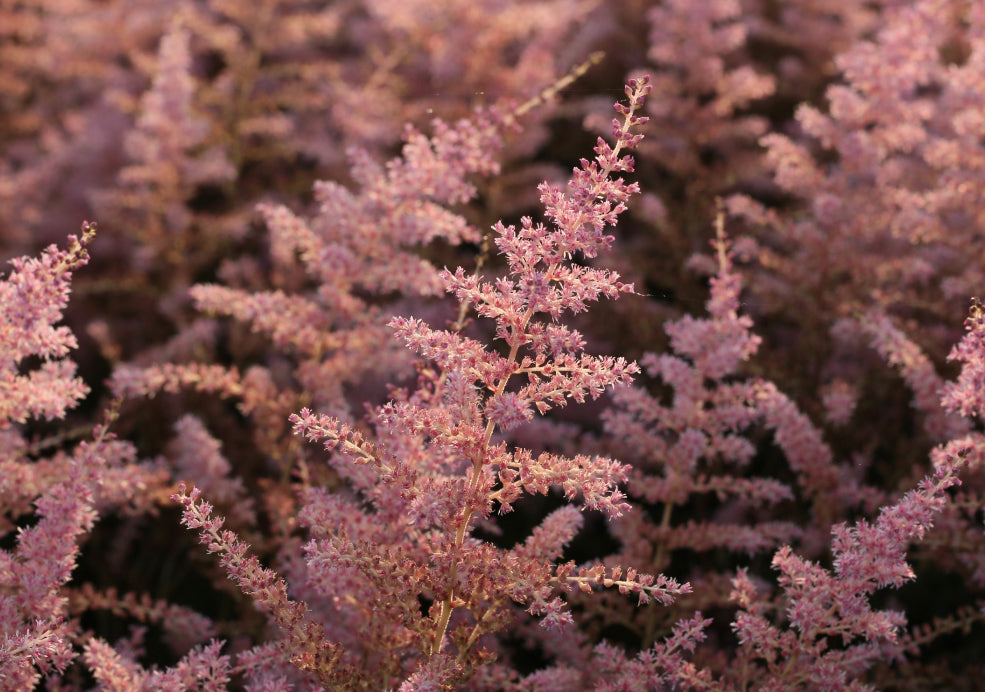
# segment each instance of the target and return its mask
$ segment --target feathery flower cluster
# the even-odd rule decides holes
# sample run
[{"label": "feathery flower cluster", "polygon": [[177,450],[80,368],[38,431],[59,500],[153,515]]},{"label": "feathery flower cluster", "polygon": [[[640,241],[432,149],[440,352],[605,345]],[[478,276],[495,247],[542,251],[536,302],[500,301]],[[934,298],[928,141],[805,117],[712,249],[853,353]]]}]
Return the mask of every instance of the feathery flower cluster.
[{"label": "feathery flower cluster", "polygon": [[[868,600],[881,587],[898,587],[916,576],[904,557],[911,542],[922,539],[947,501],[946,490],[961,483],[956,474],[969,451],[969,445],[958,443],[939,448],[934,453],[935,473],[921,481],[917,490],[906,493],[898,502],[882,509],[875,522],[859,521],[853,527],[842,523],[832,528],[833,571],[798,556],[786,545],[774,555],[772,566],[780,573],[779,584],[786,593],[785,619],[791,629],[783,631],[770,623],[755,600],[756,587],[743,571],[735,578],[733,596],[742,608],[732,624],[744,654],[755,662],[756,678],[763,681],[764,688],[847,688],[853,678],[875,662],[900,657],[902,650],[899,634],[907,619],[901,612],[873,610]],[[841,644],[836,648],[828,645],[835,640]],[[798,660],[796,668],[787,664],[792,660]]]},{"label": "feathery flower cluster", "polygon": [[[71,273],[89,260],[85,247],[95,234],[95,224],[83,224],[82,238],[71,236],[69,250],[60,250],[51,245],[38,259],[24,257],[12,261],[13,270],[0,285],[0,429],[8,427],[11,422],[23,422],[29,417],[60,418],[88,393],[88,388],[76,375],[76,365],[63,357],[77,346],[77,339],[66,326],[53,326],[62,319],[62,314],[68,303]],[[31,355],[42,359],[41,365],[25,373],[20,371],[23,361]]]},{"label": "feathery flower cluster", "polygon": [[[599,138],[595,161],[582,160],[565,192],[544,182],[540,190],[552,228],[524,217],[520,229],[496,224],[497,244],[509,264],[510,276],[488,284],[459,270],[440,274],[446,289],[481,317],[492,318],[509,351],[505,357],[458,332],[432,329],[419,319],[392,319],[395,334],[423,358],[420,390],[397,397],[377,411],[373,438],[331,417],[304,410],[290,418],[298,434],[321,442],[332,455],[332,465],[376,511],[365,512],[357,498],[309,492],[304,516],[315,538],[304,546],[311,590],[324,600],[341,584],[350,584],[374,610],[391,616],[360,623],[348,605],[336,599],[338,615],[362,639],[330,644],[320,629],[304,646],[332,646],[321,661],[313,650],[300,668],[334,675],[337,666],[347,667],[352,680],[369,681],[370,671],[357,672],[352,662],[359,648],[379,659],[379,676],[461,682],[487,654],[475,648],[482,635],[494,632],[508,623],[510,601],[522,604],[550,628],[572,620],[557,592],[612,587],[645,603],[653,599],[666,604],[689,589],[664,576],[655,577],[629,569],[554,564],[582,522],[578,512],[559,511],[547,518],[524,545],[505,551],[471,535],[479,522],[488,520],[497,504],[503,514],[523,493],[546,494],[555,486],[567,497],[616,517],[626,508],[617,484],[626,480],[622,466],[608,459],[514,450],[492,438],[552,407],[596,397],[613,384],[628,382],[637,367],[623,360],[584,354],[581,334],[555,321],[565,312],[582,312],[591,301],[632,291],[615,273],[571,263],[575,253],[590,258],[613,243],[604,230],[613,225],[636,187],[612,175],[633,170],[633,161],[625,152],[642,138],[632,131],[646,120],[636,114],[650,88],[644,78],[627,86],[628,105],[616,104],[622,118],[613,121],[614,147]],[[231,577],[253,597],[266,604],[271,576],[257,577],[237,538],[209,518],[210,506],[196,503],[198,489],[190,497],[181,492],[187,526],[202,529],[211,551],[222,552]],[[286,633],[301,631],[302,605],[288,606],[282,599],[268,608]],[[419,616],[421,598],[434,601],[424,619]],[[425,657],[409,656],[417,648]]]},{"label": "feathery flower cluster", "polygon": [[[960,0],[817,1],[379,0],[315,3],[292,0],[30,0],[0,3],[0,256],[17,258],[0,284],[0,692],[36,689],[201,690],[467,690],[497,692],[609,690],[964,689],[985,678],[980,652],[985,631],[985,310],[974,298],[984,281],[985,3]],[[573,120],[585,115],[584,128],[604,136],[568,177],[557,165],[580,152]],[[651,72],[630,85],[611,129],[602,108],[616,79]],[[105,230],[92,244],[93,224],[59,250],[64,226],[95,215]]]},{"label": "feathery flower cluster", "polygon": [[[981,445],[976,437],[960,438],[969,428],[957,419],[942,434],[953,441],[933,452],[934,474],[920,482],[918,488],[881,509],[876,521],[831,525],[831,518],[860,503],[879,506],[848,467],[835,463],[833,454],[807,416],[770,381],[733,381],[738,366],[754,354],[760,339],[750,334],[751,320],[738,314],[741,279],[734,270],[720,215],[717,227],[718,275],[712,279],[707,320],[686,317],[667,326],[673,348],[683,357],[648,355],[643,362],[674,391],[669,405],[638,389],[617,390],[615,407],[606,413],[607,431],[619,441],[625,459],[636,461],[628,495],[653,511],[660,523],[648,521],[646,512],[630,514],[614,527],[624,549],[615,557],[624,562],[666,571],[676,550],[700,555],[723,549],[755,553],[778,547],[772,561],[784,593],[785,611],[771,612],[763,597],[766,592],[740,568],[728,591],[693,558],[689,582],[707,605],[741,607],[731,626],[739,641],[738,664],[722,671],[714,662],[704,671],[691,665],[683,682],[680,661],[649,662],[648,672],[696,689],[714,688],[713,673],[739,686],[755,680],[766,689],[844,687],[878,661],[902,655],[904,614],[873,609],[869,600],[878,589],[900,586],[916,576],[905,560],[909,544],[922,540],[948,502],[947,489],[960,484],[956,472]],[[756,423],[774,431],[775,441],[796,477],[795,485],[748,476],[756,449],[749,440]],[[878,347],[912,379],[929,370],[925,358],[883,319],[881,331],[873,328]],[[718,495],[717,520],[672,524],[675,513],[704,492]],[[800,525],[769,519],[768,511],[797,496],[810,503],[813,517]],[[828,548],[824,533],[831,531],[832,570],[797,554],[790,545],[797,541],[805,554],[822,554]],[[656,620],[636,618],[646,633],[653,630]],[[917,405],[933,393],[916,386]],[[969,527],[949,517],[946,523],[963,532]],[[697,624],[697,640],[702,639],[709,620]],[[840,648],[828,649],[831,638],[840,638]],[[729,466],[747,474],[725,475]],[[626,661],[626,666],[640,667],[640,661]],[[657,656],[662,643],[647,654]]]},{"label": "feathery flower cluster", "polygon": [[957,381],[944,386],[942,402],[947,409],[966,417],[974,416],[981,420],[985,420],[985,313],[978,299],[974,299],[969,315],[965,321],[966,333],[960,343],[953,348],[949,356],[949,360],[957,360],[963,362],[962,371]]}]

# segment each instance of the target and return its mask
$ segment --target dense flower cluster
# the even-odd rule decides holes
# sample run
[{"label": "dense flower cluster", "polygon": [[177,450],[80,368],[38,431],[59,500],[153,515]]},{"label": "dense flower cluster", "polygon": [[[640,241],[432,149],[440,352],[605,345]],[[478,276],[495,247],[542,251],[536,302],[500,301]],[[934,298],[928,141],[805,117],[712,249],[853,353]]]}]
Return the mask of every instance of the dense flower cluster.
[{"label": "dense flower cluster", "polygon": [[868,1],[349,0],[323,4],[289,0],[0,0],[0,249],[10,268],[0,279],[0,690],[402,690],[554,691],[975,689],[985,677],[985,306],[985,177],[985,3],[960,0]]}]

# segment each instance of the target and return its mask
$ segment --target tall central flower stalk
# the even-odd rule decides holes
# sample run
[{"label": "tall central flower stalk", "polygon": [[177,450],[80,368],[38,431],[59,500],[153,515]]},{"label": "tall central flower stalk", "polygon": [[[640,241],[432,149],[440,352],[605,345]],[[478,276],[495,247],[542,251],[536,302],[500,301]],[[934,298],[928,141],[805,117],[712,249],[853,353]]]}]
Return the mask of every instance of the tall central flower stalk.
[{"label": "tall central flower stalk", "polygon": [[[567,194],[545,182],[538,188],[553,229],[523,217],[520,228],[495,224],[496,244],[509,263],[510,276],[489,284],[461,270],[441,274],[447,289],[480,315],[497,321],[496,335],[510,346],[505,359],[454,333],[432,331],[418,320],[396,319],[390,323],[409,346],[447,371],[455,370],[486,392],[486,398],[478,402],[485,423],[479,442],[472,448],[468,495],[473,496],[481,489],[484,468],[497,462],[492,438],[497,429],[507,431],[533,416],[534,405],[542,413],[570,398],[581,401],[587,393],[594,398],[613,383],[629,381],[638,368],[622,359],[595,358],[582,353],[583,341],[578,333],[554,322],[563,311],[579,312],[586,309],[586,303],[603,295],[613,298],[634,288],[618,281],[618,274],[573,265],[570,260],[577,252],[590,259],[614,240],[604,229],[614,226],[628,196],[638,191],[638,185],[611,178],[614,173],[633,170],[633,160],[622,151],[634,147],[643,136],[632,132],[647,119],[636,115],[650,89],[646,78],[627,85],[628,106],[616,105],[623,118],[613,120],[614,147],[599,138],[594,162],[583,159],[573,174]],[[430,652],[431,657],[440,651],[452,613],[459,604],[454,585],[441,602]],[[468,534],[476,508],[468,503],[454,520],[454,553],[459,554]],[[507,509],[515,489],[510,482],[515,480],[508,464],[498,472],[501,487],[487,496]],[[615,516],[622,511],[619,492],[615,489],[606,499],[588,499]],[[512,379],[526,375],[528,382],[516,392],[506,391]],[[452,561],[448,583],[457,584],[459,561]],[[551,322],[534,321],[539,313],[551,316]],[[521,358],[523,346],[532,352]]]}]

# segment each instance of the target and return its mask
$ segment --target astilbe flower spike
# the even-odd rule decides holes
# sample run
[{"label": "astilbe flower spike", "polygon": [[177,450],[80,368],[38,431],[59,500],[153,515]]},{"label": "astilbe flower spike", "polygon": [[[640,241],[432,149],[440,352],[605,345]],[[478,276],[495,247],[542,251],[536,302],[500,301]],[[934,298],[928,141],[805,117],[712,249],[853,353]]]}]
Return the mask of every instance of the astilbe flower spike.
[{"label": "astilbe flower spike", "polygon": [[[544,182],[539,189],[551,226],[523,218],[519,227],[495,224],[495,242],[508,265],[509,275],[489,282],[460,269],[440,273],[446,289],[480,316],[495,321],[495,337],[505,343],[505,356],[457,330],[434,329],[421,320],[398,317],[389,322],[399,338],[423,358],[419,390],[400,394],[377,411],[375,439],[336,419],[304,410],[291,418],[297,433],[324,443],[333,464],[376,509],[367,515],[360,502],[318,494],[308,497],[321,520],[307,549],[310,563],[335,575],[331,581],[363,579],[358,592],[390,609],[396,601],[411,599],[403,626],[426,656],[413,680],[438,680],[455,665],[457,680],[464,680],[479,636],[502,627],[510,600],[524,605],[549,628],[572,619],[556,592],[611,586],[643,603],[654,600],[665,604],[689,588],[663,576],[655,577],[619,567],[551,565],[580,526],[578,513],[552,514],[529,542],[505,552],[470,536],[477,521],[488,519],[497,507],[502,514],[524,493],[542,494],[559,487],[568,499],[582,498],[586,506],[616,518],[628,507],[618,485],[626,481],[626,468],[616,461],[583,455],[570,458],[547,452],[538,455],[493,439],[553,407],[597,397],[612,385],[629,382],[639,368],[623,359],[585,354],[583,336],[557,321],[565,312],[583,312],[592,301],[634,291],[616,273],[572,262],[574,255],[592,259],[614,241],[604,230],[613,225],[638,187],[612,175],[633,170],[632,158],[623,153],[642,139],[632,131],[646,120],[636,114],[650,88],[646,77],[627,86],[628,105],[615,107],[622,117],[613,122],[614,146],[598,138],[595,161],[582,160],[565,191]],[[435,601],[424,624],[406,618],[408,610],[416,611],[418,596]],[[473,625],[453,615],[461,609],[471,615]]]},{"label": "astilbe flower spike", "polygon": [[[718,213],[714,246],[719,268],[711,280],[706,319],[687,315],[664,326],[676,355],[646,353],[641,361],[649,373],[674,390],[667,405],[638,386],[619,389],[613,396],[615,405],[603,414],[607,432],[618,441],[621,458],[632,459],[635,467],[628,488],[629,495],[645,504],[662,506],[659,526],[646,525],[643,513],[632,514],[616,524],[613,531],[626,545],[622,558],[643,559],[652,554],[655,569],[662,569],[669,550],[686,547],[696,552],[720,547],[751,554],[773,547],[799,533],[796,527],[786,522],[735,522],[734,516],[749,507],[772,506],[793,498],[793,490],[780,480],[750,476],[748,467],[756,450],[747,432],[763,415],[755,403],[761,385],[757,380],[741,381],[736,378],[742,364],[755,354],[762,340],[752,332],[752,319],[739,311],[743,280],[733,264],[734,247],[724,233],[724,213]],[[671,523],[675,509],[703,494],[713,495],[729,510],[718,513],[732,521],[689,521],[676,526]],[[650,542],[658,546],[654,554]],[[633,554],[638,547],[643,554]]]},{"label": "astilbe flower spike", "polygon": [[[98,517],[95,494],[105,480],[112,480],[106,469],[128,445],[115,442],[105,423],[93,430],[93,442],[81,442],[72,455],[65,459],[66,477],[46,487],[34,503],[39,521],[18,533],[16,551],[0,550],[0,689],[30,689],[41,680],[37,669],[45,673],[64,670],[75,657],[71,642],[76,635],[75,626],[67,617],[68,600],[62,589],[69,581],[78,561],[80,538],[91,531]],[[16,470],[13,464],[3,470]]]},{"label": "astilbe flower spike", "polygon": [[965,321],[966,333],[960,343],[953,348],[949,355],[949,360],[961,361],[964,365],[957,381],[944,386],[942,394],[942,403],[946,409],[966,417],[974,416],[980,419],[985,419],[985,314],[980,301],[976,298]]},{"label": "astilbe flower spike", "polygon": [[271,570],[261,566],[258,559],[247,554],[248,548],[233,532],[223,529],[224,518],[212,516],[212,505],[200,499],[200,491],[194,487],[189,493],[183,482],[172,499],[183,506],[182,524],[191,529],[200,530],[200,539],[210,553],[218,553],[228,574],[246,594],[253,598],[258,607],[269,613],[282,632],[293,663],[303,670],[312,671],[321,683],[327,685],[336,684],[347,672],[340,660],[339,648],[326,640],[318,623],[306,618],[307,606],[288,597],[286,584]]},{"label": "astilbe flower spike", "polygon": [[[12,260],[13,270],[0,284],[0,426],[4,448],[0,460],[0,534],[6,541],[14,520],[33,512],[37,521],[18,528],[15,548],[0,550],[0,690],[32,689],[44,674],[62,673],[75,657],[72,645],[77,625],[70,620],[64,588],[72,576],[80,551],[79,540],[91,531],[98,516],[96,490],[100,490],[100,501],[104,506],[118,497],[130,498],[127,472],[117,473],[116,465],[128,458],[129,445],[115,441],[104,423],[95,428],[92,441],[82,441],[72,453],[60,452],[49,458],[31,460],[21,424],[31,418],[62,419],[88,392],[68,354],[78,343],[68,326],[57,326],[67,305],[73,271],[89,261],[86,246],[96,234],[95,224],[83,223],[81,237],[70,236],[68,250],[50,246],[37,258],[24,257]],[[29,368],[30,358],[40,359],[40,366]]]},{"label": "astilbe flower spike", "polygon": [[[495,322],[495,335],[509,350],[505,356],[454,329],[437,331],[418,319],[394,318],[390,323],[398,338],[420,355],[420,387],[412,393],[395,390],[391,401],[376,411],[374,436],[349,423],[305,409],[290,418],[296,433],[325,444],[331,463],[356,494],[311,488],[302,493],[306,506],[299,517],[314,538],[305,546],[307,568],[298,584],[299,592],[334,604],[341,626],[309,619],[305,602],[288,597],[285,582],[246,554],[246,546],[211,515],[211,506],[182,489],[173,497],[185,506],[183,524],[199,531],[210,552],[219,552],[229,575],[284,631],[283,647],[293,663],[325,682],[387,686],[397,678],[414,688],[428,683],[450,685],[467,680],[474,668],[490,659],[476,644],[508,622],[511,601],[525,606],[549,628],[571,620],[558,593],[612,586],[641,602],[668,603],[689,588],[667,577],[642,574],[631,568],[553,564],[582,524],[579,512],[559,511],[548,517],[527,542],[507,552],[470,535],[478,520],[487,520],[497,505],[504,514],[523,493],[544,494],[557,486],[570,501],[581,496],[585,505],[616,518],[628,507],[618,485],[627,480],[625,466],[609,459],[531,452],[492,438],[554,407],[596,397],[614,384],[629,382],[639,368],[623,359],[585,354],[583,336],[558,322],[564,312],[583,312],[589,302],[634,291],[613,272],[571,262],[576,254],[592,259],[614,241],[604,230],[615,224],[637,186],[613,175],[633,170],[633,159],[624,153],[643,137],[633,131],[647,120],[637,115],[650,88],[645,77],[626,86],[629,105],[615,105],[622,118],[613,121],[614,146],[598,138],[595,161],[582,160],[565,191],[544,182],[539,188],[551,227],[522,218],[521,228],[495,224],[496,244],[508,263],[509,275],[487,283],[460,270],[440,272],[439,281],[462,305]],[[434,602],[426,618],[421,619],[420,599]],[[344,591],[355,600],[337,598]]]},{"label": "astilbe flower spike", "polygon": [[[733,580],[733,596],[741,608],[732,625],[740,643],[740,657],[753,659],[762,681],[762,689],[792,689],[802,685],[812,689],[864,689],[852,680],[879,660],[898,659],[902,652],[901,630],[907,619],[902,612],[873,609],[868,599],[880,588],[901,586],[916,576],[905,558],[909,544],[922,539],[948,501],[947,490],[962,483],[957,475],[974,449],[971,439],[956,439],[932,451],[934,472],[896,502],[883,508],[873,522],[862,520],[851,526],[841,523],[832,528],[833,569],[829,570],[794,553],[788,545],[776,552],[771,565],[780,573],[779,583],[786,593],[785,617],[790,629],[781,629],[768,621],[757,601],[755,586],[743,570]],[[839,642],[841,646],[832,648],[829,642]]]},{"label": "astilbe flower spike", "polygon": [[[71,272],[87,263],[88,255],[85,246],[95,235],[96,224],[84,223],[82,237],[70,236],[70,248],[64,251],[50,245],[38,259],[25,257],[12,260],[13,270],[0,285],[0,430],[15,422],[24,422],[29,417],[60,418],[88,393],[88,387],[75,375],[76,365],[63,357],[78,345],[76,338],[66,326],[55,326],[69,301]],[[24,374],[19,369],[23,361],[31,355],[42,358],[41,366]]]},{"label": "astilbe flower spike", "polygon": [[[614,240],[603,232],[625,208],[625,201],[639,186],[610,178],[611,173],[633,170],[633,160],[620,150],[636,146],[643,136],[630,131],[647,120],[635,114],[649,90],[647,79],[627,85],[630,106],[616,105],[624,121],[613,120],[614,148],[598,138],[595,162],[582,159],[580,168],[574,170],[568,194],[547,183],[540,184],[541,200],[554,224],[553,230],[523,217],[520,230],[497,222],[495,243],[508,262],[512,279],[500,279],[494,284],[482,282],[459,268],[454,274],[447,271],[441,276],[460,301],[473,305],[478,315],[496,320],[496,336],[506,342],[510,352],[505,358],[456,333],[434,331],[418,320],[395,319],[390,323],[405,342],[444,371],[454,373],[487,394],[475,401],[472,434],[481,431],[479,439],[464,449],[472,462],[469,491],[478,491],[486,464],[492,460],[501,488],[489,494],[491,499],[508,501],[523,492],[546,492],[551,485],[560,484],[570,499],[580,489],[589,504],[617,517],[627,507],[620,492],[611,486],[626,479],[623,468],[606,460],[566,459],[546,453],[535,459],[521,450],[510,456],[490,442],[495,429],[508,430],[533,417],[533,406],[542,413],[572,398],[581,402],[588,395],[595,399],[607,386],[628,381],[638,368],[622,359],[592,357],[582,352],[582,335],[554,322],[534,322],[534,315],[545,313],[555,320],[563,311],[579,312],[602,295],[612,298],[634,289],[620,282],[616,273],[574,265],[568,261],[577,252],[591,259]],[[454,592],[443,603],[431,654],[438,652],[454,604]],[[468,508],[456,518],[456,543],[462,543],[473,513]],[[510,393],[506,387],[514,375],[526,376],[527,384]],[[520,355],[524,346],[530,355]]]}]

